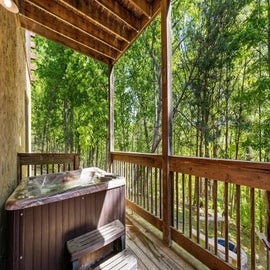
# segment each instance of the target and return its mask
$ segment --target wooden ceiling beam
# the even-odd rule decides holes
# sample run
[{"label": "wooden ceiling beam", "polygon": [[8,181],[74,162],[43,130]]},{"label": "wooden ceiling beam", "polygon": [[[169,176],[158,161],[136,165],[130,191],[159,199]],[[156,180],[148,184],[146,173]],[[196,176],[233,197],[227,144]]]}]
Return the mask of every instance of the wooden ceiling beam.
[{"label": "wooden ceiling beam", "polygon": [[160,6],[161,0],[49,0],[17,0],[19,5],[20,13],[22,24],[25,28],[35,32],[47,38],[62,44],[104,63],[111,64],[115,64],[117,61],[144,30],[154,19],[160,10]]},{"label": "wooden ceiling beam", "polygon": [[130,0],[134,6],[142,12],[143,12],[144,15],[149,19],[151,18],[153,13],[151,7],[151,5],[145,0]]},{"label": "wooden ceiling beam", "polygon": [[139,18],[135,17],[135,16],[133,13],[126,9],[116,1],[114,0],[95,0],[96,4],[97,3],[106,9],[107,9],[108,12],[112,14],[116,17],[122,21],[129,27],[138,32],[140,28],[140,22]]},{"label": "wooden ceiling beam", "polygon": [[114,49],[119,51],[119,52],[123,50],[124,45],[124,41],[117,39],[116,36],[109,33],[98,27],[90,20],[86,21],[86,19],[80,16],[74,16],[74,13],[69,9],[67,7],[60,4],[56,1],[40,0],[31,0],[31,2],[52,14],[56,16],[69,23],[80,30],[85,32],[94,38],[108,45]]},{"label": "wooden ceiling beam", "polygon": [[119,58],[123,55],[128,48],[136,39],[145,29],[153,20],[158,14],[160,11],[161,6],[160,5],[160,0],[154,0],[152,3],[152,17],[150,21],[146,16],[143,17],[141,22],[142,28],[140,30],[137,34],[132,36],[130,44],[126,47],[124,51],[120,53],[115,61],[113,61],[113,64],[115,64]]},{"label": "wooden ceiling beam", "polygon": [[43,25],[45,24],[39,23],[30,19],[24,15],[21,14],[20,17],[21,26],[26,29],[42,36],[48,39],[61,44],[78,52],[95,59],[106,64],[111,64],[112,62],[111,58],[105,57],[105,56],[94,51],[88,47],[87,47],[83,44],[81,44],[62,35],[58,32],[48,28]]},{"label": "wooden ceiling beam", "polygon": [[57,24],[58,26],[59,32],[64,36],[68,38],[86,46],[90,49],[96,52],[112,59],[112,60],[116,59],[118,52],[107,45],[104,44],[72,26],[65,21],[60,20],[56,17],[28,1],[24,1],[21,6],[21,13],[34,21],[44,25],[49,29],[54,29]]},{"label": "wooden ceiling beam", "polygon": [[104,15],[100,9],[101,8],[98,9],[97,5],[94,1],[74,0],[58,0],[62,3],[69,6],[70,7],[76,12],[78,12],[82,15],[91,20],[96,24],[102,27],[108,31],[114,34],[119,38],[129,43],[130,39],[131,29],[128,28],[125,24],[121,24],[117,21]]}]

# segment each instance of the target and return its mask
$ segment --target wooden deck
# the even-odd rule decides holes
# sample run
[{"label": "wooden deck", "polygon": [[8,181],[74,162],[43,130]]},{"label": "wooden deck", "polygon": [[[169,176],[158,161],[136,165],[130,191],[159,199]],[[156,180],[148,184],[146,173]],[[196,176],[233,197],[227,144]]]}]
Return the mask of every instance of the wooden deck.
[{"label": "wooden deck", "polygon": [[144,270],[148,269],[151,270],[160,269],[164,270],[168,269],[175,270],[199,270],[208,269],[193,257],[192,257],[183,250],[173,245],[172,248],[169,248],[164,245],[161,240],[161,233],[144,220],[129,209],[127,209],[126,214],[127,244],[127,248],[129,248],[137,258],[138,264],[138,270]]}]

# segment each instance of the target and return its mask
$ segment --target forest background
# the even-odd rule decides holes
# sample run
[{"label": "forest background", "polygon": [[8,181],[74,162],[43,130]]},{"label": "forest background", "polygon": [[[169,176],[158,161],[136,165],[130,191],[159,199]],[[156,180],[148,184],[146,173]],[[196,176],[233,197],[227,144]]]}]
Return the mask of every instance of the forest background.
[{"label": "forest background", "polygon": [[[173,95],[172,99],[173,109],[173,154],[177,155],[257,161],[269,161],[270,151],[270,0],[224,0],[186,1],[174,0],[172,6],[172,29]],[[35,40],[36,66],[36,80],[32,88],[32,152],[74,152],[79,153],[84,167],[91,166],[106,167],[108,107],[107,95],[108,89],[107,66],[69,49],[37,36]],[[125,151],[155,153],[161,153],[161,41],[160,17],[158,16],[150,26],[115,65],[115,151]]]},{"label": "forest background", "polygon": [[[172,104],[173,108],[172,139],[172,151],[174,155],[266,162],[270,162],[270,4],[270,0],[172,0],[172,7]],[[108,67],[83,55],[36,35],[35,39],[36,69],[35,74],[36,80],[32,88],[32,152],[72,152],[79,153],[82,167],[95,166],[106,169],[106,153],[108,146],[107,134],[108,118]],[[140,37],[114,66],[115,78],[114,110],[115,146],[116,151],[152,153],[161,153],[162,146],[161,135],[161,110],[162,106],[161,85],[161,36],[160,17],[159,15]],[[244,229],[250,227],[249,209],[250,205],[248,188],[241,187],[241,224],[245,241],[249,239]],[[264,193],[259,190],[255,190],[257,214],[256,218],[256,230],[262,232],[266,230],[265,216],[266,208]],[[230,217],[234,225],[235,191],[235,187],[230,185],[229,195],[230,199]],[[223,199],[218,202],[221,216],[223,207]],[[248,244],[241,247],[249,254]],[[233,232],[229,238],[235,239]],[[262,259],[261,266],[266,265]]]}]

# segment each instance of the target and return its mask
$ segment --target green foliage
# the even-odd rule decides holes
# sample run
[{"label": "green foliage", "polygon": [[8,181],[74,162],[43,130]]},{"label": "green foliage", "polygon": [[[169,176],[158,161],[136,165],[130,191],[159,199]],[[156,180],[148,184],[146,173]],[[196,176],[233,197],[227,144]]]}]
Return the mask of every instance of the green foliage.
[{"label": "green foliage", "polygon": [[107,71],[106,67],[88,58],[62,46],[37,36],[35,37],[37,58],[37,69],[36,71],[37,81],[34,85],[32,95],[32,105],[33,148],[35,151],[60,152],[76,152],[80,153],[83,160],[85,160],[85,164],[89,164],[90,162],[99,163],[105,166],[105,152],[106,148],[103,148],[103,155],[98,156],[99,160],[94,160],[94,153],[98,151],[93,149],[97,147],[98,141],[106,141],[107,106],[107,80],[105,75]]},{"label": "green foliage", "polygon": [[[270,148],[269,131],[269,108],[268,104],[270,79],[269,59],[268,4],[265,0],[187,1],[175,0],[173,4],[172,16],[173,80],[173,150],[174,154],[237,159],[247,159],[246,148],[251,147],[254,153],[253,160],[269,159],[262,153],[267,153]],[[105,150],[107,113],[107,88],[106,67],[86,57],[54,43],[37,37],[37,81],[33,93],[33,124],[35,148],[41,151],[88,151],[102,140]],[[162,103],[161,90],[161,36],[160,17],[158,16],[126,53],[115,65],[115,149],[123,151],[152,152],[159,153],[161,149],[161,107]]]}]

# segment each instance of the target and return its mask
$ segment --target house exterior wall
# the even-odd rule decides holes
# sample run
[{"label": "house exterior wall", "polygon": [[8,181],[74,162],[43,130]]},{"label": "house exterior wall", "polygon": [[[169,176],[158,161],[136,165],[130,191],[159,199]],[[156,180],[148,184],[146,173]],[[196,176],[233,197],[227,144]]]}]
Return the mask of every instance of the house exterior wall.
[{"label": "house exterior wall", "polygon": [[6,212],[4,208],[6,200],[17,185],[17,152],[26,152],[27,133],[26,126],[27,112],[28,103],[27,93],[29,93],[30,82],[26,63],[26,57],[24,41],[24,30],[20,27],[18,15],[8,12],[0,4],[0,125],[0,189],[0,269],[5,270],[7,261],[7,229]]}]

